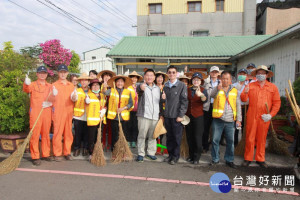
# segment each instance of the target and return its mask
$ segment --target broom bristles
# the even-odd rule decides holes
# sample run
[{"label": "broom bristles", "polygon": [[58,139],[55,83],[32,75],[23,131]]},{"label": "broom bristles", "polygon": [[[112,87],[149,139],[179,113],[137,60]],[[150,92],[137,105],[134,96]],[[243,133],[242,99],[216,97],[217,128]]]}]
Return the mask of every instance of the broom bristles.
[{"label": "broom bristles", "polygon": [[120,122],[119,123],[119,137],[118,141],[115,144],[114,149],[112,155],[113,155],[112,162],[115,164],[121,163],[123,161],[130,161],[133,159],[133,155],[128,145],[127,141],[123,132],[122,126]]},{"label": "broom bristles", "polygon": [[184,126],[184,128],[182,138],[180,148],[180,154],[184,159],[188,158],[189,154],[189,147],[187,142],[186,131]]},{"label": "broom bristles", "polygon": [[246,140],[246,133],[245,129],[246,131],[246,127],[247,126],[243,127],[243,133],[241,141],[239,142],[235,149],[234,154],[237,155],[242,156],[244,155]]},{"label": "broom bristles", "polygon": [[94,147],[92,156],[91,161],[92,164],[95,165],[99,167],[101,166],[105,166],[106,164],[105,156],[104,155],[103,148],[101,140],[101,125],[102,121],[100,121],[100,127],[98,128],[97,141]]},{"label": "broom bristles", "polygon": [[274,133],[272,133],[271,138],[269,141],[268,146],[266,150],[271,153],[274,153],[280,155],[288,155],[289,157],[290,153],[288,151],[288,145],[286,143],[279,139],[277,137]]}]

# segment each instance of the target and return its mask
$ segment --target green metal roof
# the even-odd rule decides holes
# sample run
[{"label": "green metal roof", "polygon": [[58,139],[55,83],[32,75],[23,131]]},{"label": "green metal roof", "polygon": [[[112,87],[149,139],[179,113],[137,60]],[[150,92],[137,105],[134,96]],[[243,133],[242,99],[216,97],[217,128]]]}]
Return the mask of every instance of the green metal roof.
[{"label": "green metal roof", "polygon": [[124,37],[106,56],[118,58],[119,57],[183,57],[190,58],[225,57],[229,57],[233,56],[262,41],[270,37],[269,35],[254,35],[252,36],[220,36],[212,37],[214,36],[202,37],[190,37],[154,36],[150,37],[142,36],[134,36]]}]

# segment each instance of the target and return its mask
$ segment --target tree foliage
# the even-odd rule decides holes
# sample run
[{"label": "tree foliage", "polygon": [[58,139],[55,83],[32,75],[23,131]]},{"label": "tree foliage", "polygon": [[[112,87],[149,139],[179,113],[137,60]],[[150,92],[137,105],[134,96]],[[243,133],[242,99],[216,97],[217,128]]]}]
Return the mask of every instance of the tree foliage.
[{"label": "tree foliage", "polygon": [[80,61],[80,58],[78,54],[73,50],[71,51],[72,53],[72,58],[69,65],[69,71],[73,73],[80,73],[79,65]]}]

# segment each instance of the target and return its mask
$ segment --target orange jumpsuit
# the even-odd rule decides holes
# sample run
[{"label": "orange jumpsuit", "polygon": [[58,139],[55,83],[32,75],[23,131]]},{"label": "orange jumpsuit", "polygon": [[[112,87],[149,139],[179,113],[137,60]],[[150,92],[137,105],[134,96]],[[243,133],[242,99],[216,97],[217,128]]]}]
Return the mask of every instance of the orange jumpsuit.
[{"label": "orange jumpsuit", "polygon": [[249,84],[249,91],[246,95],[245,90],[240,94],[241,101],[246,102],[249,97],[249,107],[247,112],[246,131],[246,143],[245,148],[244,159],[248,161],[252,161],[254,153],[254,147],[256,144],[256,151],[255,160],[261,162],[265,162],[265,151],[266,139],[270,123],[270,121],[264,122],[261,115],[268,114],[266,107],[266,103],[268,103],[269,110],[272,117],[276,115],[280,108],[281,104],[280,95],[277,86],[270,82],[266,81],[265,85],[261,89],[259,82],[254,82]]},{"label": "orange jumpsuit", "polygon": [[72,127],[72,121],[73,115],[74,103],[71,99],[71,94],[74,90],[74,85],[67,81],[66,86],[59,80],[52,84],[58,90],[58,94],[55,98],[53,105],[53,119],[54,131],[52,143],[53,143],[53,152],[54,156],[62,156],[62,138],[64,142],[63,155],[66,156],[71,154],[71,146],[73,142]]},{"label": "orange jumpsuit", "polygon": [[[39,144],[39,138],[41,134],[41,143],[42,157],[50,157],[50,139],[49,135],[51,124],[51,107],[49,107],[44,109],[33,131],[32,136],[30,140],[30,150],[32,159],[40,159]],[[23,84],[23,91],[30,94],[30,129],[32,128],[42,108],[42,103],[46,100],[48,96],[50,91],[52,91],[52,85],[46,82],[43,86],[39,81],[35,81],[29,85]]]}]

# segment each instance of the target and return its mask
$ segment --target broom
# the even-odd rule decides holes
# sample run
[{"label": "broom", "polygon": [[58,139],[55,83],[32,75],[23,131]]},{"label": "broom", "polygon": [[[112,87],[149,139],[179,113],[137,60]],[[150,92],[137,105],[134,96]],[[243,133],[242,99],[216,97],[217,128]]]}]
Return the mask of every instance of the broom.
[{"label": "broom", "polygon": [[189,156],[189,147],[187,141],[186,133],[186,129],[184,126],[183,132],[180,148],[180,155],[185,159],[187,159]]},{"label": "broom", "polygon": [[105,166],[106,164],[106,162],[103,150],[102,141],[101,142],[102,134],[101,128],[102,124],[102,119],[101,117],[100,124],[100,125],[98,129],[97,140],[97,141],[94,147],[92,155],[91,162],[92,164],[98,166],[96,167]]},{"label": "broom", "polygon": [[[269,141],[268,146],[266,150],[271,153],[273,153],[281,155],[290,155],[290,153],[288,151],[288,147],[286,143],[281,140],[279,140],[277,136],[273,126],[272,119],[270,120],[271,128],[271,139]],[[267,112],[269,115],[269,108],[267,103],[266,104]]]},{"label": "broom", "polygon": [[[19,165],[23,156],[23,155],[33,133],[33,131],[44,109],[45,108],[42,108],[33,126],[28,135],[25,139],[21,146],[19,146],[15,152],[10,156],[4,160],[0,163],[0,175],[8,174],[9,173],[15,170]],[[47,102],[52,92],[49,92],[49,94],[46,100]]]},{"label": "broom", "polygon": [[[113,163],[117,164],[123,161],[130,161],[133,159],[133,155],[129,147],[123,131],[121,122],[120,121],[120,115],[118,112],[119,128],[119,138],[117,142],[115,143],[113,152],[112,153],[112,154],[114,158],[112,158]],[[114,84],[114,89],[116,93],[115,81]],[[117,101],[116,102],[117,104]]]},{"label": "broom", "polygon": [[299,121],[300,123],[300,110],[295,98],[291,82],[289,79],[289,86],[291,91],[292,99],[289,93],[287,88],[285,89],[286,93],[286,97],[287,97],[289,101],[291,106],[296,118],[298,125],[300,124]]},{"label": "broom", "polygon": [[246,140],[246,128],[247,122],[246,124],[247,114],[247,105],[245,105],[244,110],[245,110],[244,113],[244,124],[242,138],[241,140],[236,147],[235,150],[234,154],[237,155],[242,156],[244,155]]}]

